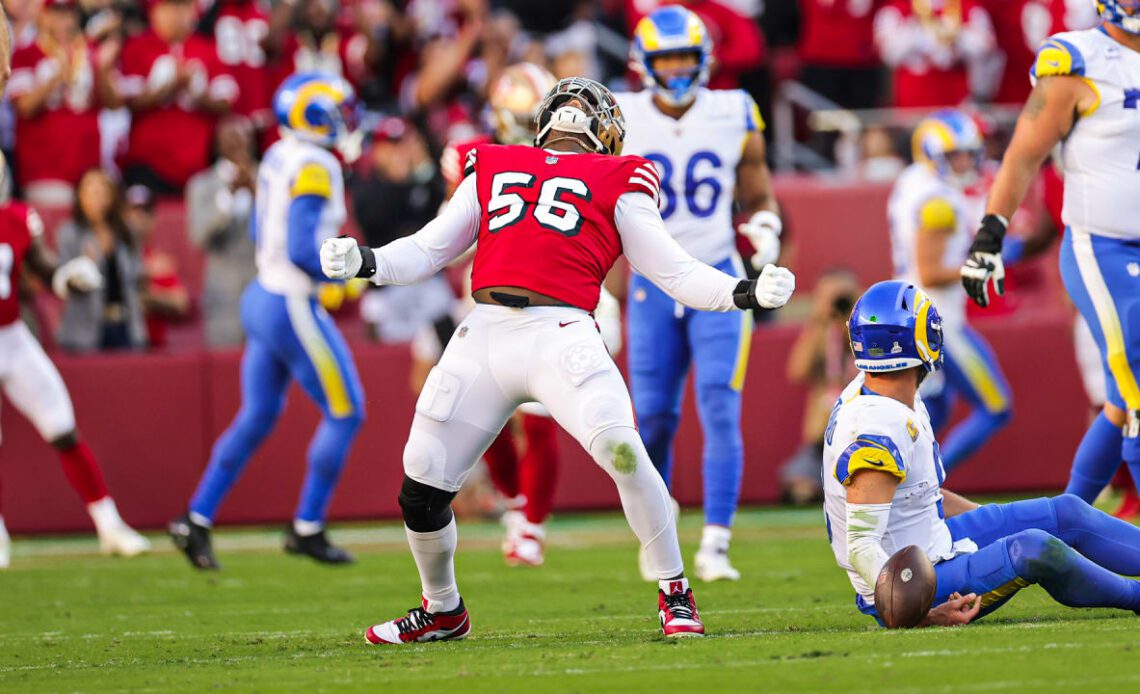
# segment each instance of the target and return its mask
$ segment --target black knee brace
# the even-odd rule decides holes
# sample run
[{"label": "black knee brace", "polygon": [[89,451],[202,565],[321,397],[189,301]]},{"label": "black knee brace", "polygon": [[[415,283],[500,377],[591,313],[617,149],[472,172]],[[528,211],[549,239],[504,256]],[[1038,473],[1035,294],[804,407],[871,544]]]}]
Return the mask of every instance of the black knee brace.
[{"label": "black knee brace", "polygon": [[453,515],[450,505],[457,493],[442,490],[423,484],[405,475],[398,500],[402,510],[404,522],[409,529],[415,532],[432,532],[440,530],[451,522]]}]

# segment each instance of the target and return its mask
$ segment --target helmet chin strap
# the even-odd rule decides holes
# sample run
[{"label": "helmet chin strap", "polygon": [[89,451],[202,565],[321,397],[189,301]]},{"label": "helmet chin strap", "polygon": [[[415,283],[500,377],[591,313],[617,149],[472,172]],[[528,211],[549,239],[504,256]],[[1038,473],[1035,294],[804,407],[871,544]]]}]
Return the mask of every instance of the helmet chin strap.
[{"label": "helmet chin strap", "polygon": [[[546,125],[538,134],[535,139],[541,147],[563,139],[574,139],[580,142],[582,138],[572,136],[584,136],[593,147],[595,152],[602,152],[606,149],[589,127],[590,117],[582,110],[573,106],[562,106],[554,112]],[[546,142],[544,138],[552,131],[563,133],[570,136],[553,138]]]}]

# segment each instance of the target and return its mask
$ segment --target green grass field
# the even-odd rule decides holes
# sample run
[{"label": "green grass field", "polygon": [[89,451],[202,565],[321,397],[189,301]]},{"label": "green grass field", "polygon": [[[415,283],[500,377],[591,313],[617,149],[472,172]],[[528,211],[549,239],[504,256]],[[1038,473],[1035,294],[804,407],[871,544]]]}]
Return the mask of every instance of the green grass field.
[{"label": "green grass field", "polygon": [[[848,582],[832,561],[817,511],[748,510],[740,516],[733,556],[745,579],[735,584],[694,585],[709,636],[700,640],[666,642],[657,628],[655,588],[637,578],[635,543],[620,515],[564,516],[553,521],[547,565],[539,569],[507,568],[497,550],[497,524],[460,523],[459,584],[472,614],[474,630],[466,641],[398,648],[366,646],[361,633],[368,624],[396,616],[417,603],[419,585],[400,525],[388,524],[339,529],[334,536],[358,551],[358,565],[332,570],[280,552],[276,532],[243,530],[218,534],[223,573],[197,574],[157,535],[154,555],[130,561],[96,557],[93,539],[16,539],[12,569],[0,574],[0,690],[7,692],[62,691],[357,690],[376,685],[414,685],[414,691],[724,691],[813,691],[828,692],[1050,690],[1095,692],[1140,683],[1140,621],[1133,615],[1105,610],[1076,611],[1057,606],[1038,588],[1027,589],[993,617],[965,628],[887,632],[856,612]],[[700,519],[689,512],[682,521],[682,538],[687,560],[695,549]]]}]

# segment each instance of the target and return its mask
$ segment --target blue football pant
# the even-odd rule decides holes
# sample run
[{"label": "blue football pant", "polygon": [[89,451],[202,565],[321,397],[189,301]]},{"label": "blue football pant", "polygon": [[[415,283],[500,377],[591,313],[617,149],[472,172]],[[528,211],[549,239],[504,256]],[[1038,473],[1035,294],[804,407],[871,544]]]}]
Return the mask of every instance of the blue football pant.
[{"label": "blue football pant", "polygon": [[1140,583],[1122,576],[1140,576],[1140,528],[1103,514],[1072,494],[1004,504],[988,505],[947,520],[954,541],[969,538],[979,546],[979,552],[959,556],[935,566],[938,582],[935,605],[945,602],[951,593],[976,593],[982,600],[982,616],[995,611],[1024,586],[1039,584],[1059,603],[1073,607],[1113,607],[1132,610],[1140,610]]},{"label": "blue football pant", "polygon": [[322,411],[323,417],[307,450],[308,467],[295,515],[298,520],[323,522],[352,441],[364,418],[363,390],[347,345],[327,313],[310,297],[285,297],[268,292],[256,281],[243,294],[241,310],[247,341],[241,364],[242,405],[233,422],[216,442],[207,468],[192,499],[190,510],[212,521],[219,506],[237,480],[249,460],[274,427],[284,407],[288,385],[293,378]]},{"label": "blue football pant", "polygon": [[[690,365],[694,366],[697,407],[703,434],[703,462],[704,510],[706,523],[730,527],[738,504],[744,461],[741,427],[741,394],[751,339],[751,312],[714,313],[685,309],[646,279],[635,274],[631,280],[627,315],[631,393],[641,435],[651,459],[668,486],[671,482],[674,437],[679,423],[684,386]],[[716,267],[729,274],[740,275],[735,259],[727,259]]]},{"label": "blue football pant", "polygon": [[[1058,603],[1073,607],[1111,607],[1140,611],[1140,582],[1123,577],[1140,575],[1140,529],[1096,510],[1077,497],[1067,494],[1056,497],[1035,499],[1005,504],[988,505],[946,520],[954,542],[969,538],[979,547],[977,552],[961,555],[936,565],[937,586],[934,606],[944,603],[952,593],[977,594],[983,603],[979,619],[1002,607],[1019,589],[1039,583]],[[857,595],[856,604],[863,613],[879,619],[874,607]]]},{"label": "blue football pant", "polygon": [[[1087,323],[1100,352],[1105,373],[1106,400],[1117,408],[1140,413],[1140,387],[1136,378],[1140,370],[1140,294],[1137,276],[1140,271],[1140,239],[1124,240],[1095,235],[1066,228],[1060,255],[1061,276],[1069,296]],[[1077,452],[1068,489],[1087,499],[1094,498],[1109,481],[1122,460],[1128,465],[1136,482],[1140,486],[1140,432],[1126,430],[1120,439],[1112,429],[1118,429],[1102,417],[1094,421]]]},{"label": "blue football pant", "polygon": [[970,414],[940,440],[944,467],[947,474],[967,459],[1007,424],[1012,416],[1012,397],[1011,390],[991,347],[979,333],[968,325],[946,332],[944,346],[944,363],[945,385],[940,393],[928,397],[924,393],[923,398],[930,414],[934,432],[940,431],[948,422],[958,395],[964,397],[971,409]]}]

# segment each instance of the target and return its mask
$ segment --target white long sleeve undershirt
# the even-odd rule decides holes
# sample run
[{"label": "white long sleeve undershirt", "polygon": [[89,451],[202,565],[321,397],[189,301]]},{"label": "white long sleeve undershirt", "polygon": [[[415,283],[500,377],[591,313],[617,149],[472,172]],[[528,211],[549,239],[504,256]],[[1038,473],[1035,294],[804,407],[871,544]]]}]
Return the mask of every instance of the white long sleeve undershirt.
[{"label": "white long sleeve undershirt", "polygon": [[[698,310],[729,311],[737,308],[733,300],[733,293],[740,280],[698,261],[686,252],[667,232],[656,205],[649,195],[629,191],[620,197],[615,208],[615,221],[625,255],[634,269],[680,303]],[[377,284],[413,284],[433,275],[466,251],[476,242],[482,212],[478,199],[475,175],[468,175],[440,214],[415,234],[397,240],[374,250],[378,270],[370,280]]]},{"label": "white long sleeve undershirt", "polygon": [[724,312],[738,309],[733,300],[734,291],[740,280],[697,260],[685,251],[667,231],[657,206],[650,196],[640,193],[630,192],[622,195],[618,200],[615,211],[615,221],[623,246],[623,251],[632,268],[678,302],[693,309]]}]

